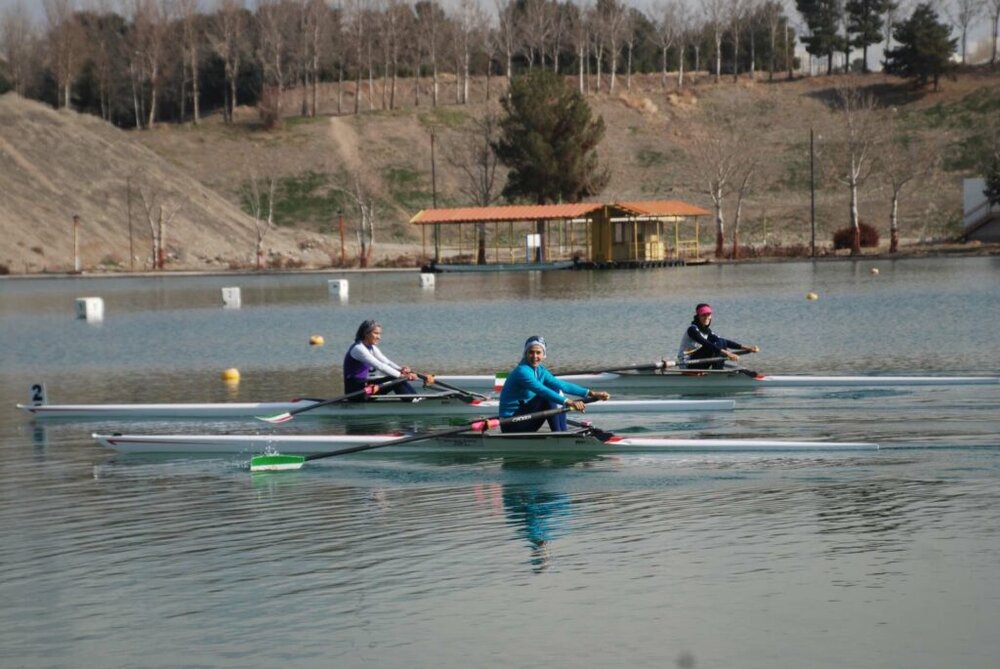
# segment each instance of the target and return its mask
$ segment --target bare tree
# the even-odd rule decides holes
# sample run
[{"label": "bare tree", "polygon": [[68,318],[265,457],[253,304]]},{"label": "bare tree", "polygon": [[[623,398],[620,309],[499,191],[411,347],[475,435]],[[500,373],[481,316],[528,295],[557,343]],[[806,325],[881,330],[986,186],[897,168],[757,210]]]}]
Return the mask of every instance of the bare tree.
[{"label": "bare tree", "polygon": [[668,52],[677,39],[679,26],[678,15],[680,10],[678,0],[660,0],[655,8],[656,16],[654,21],[656,44],[661,53],[661,70],[662,74],[661,81],[663,87],[667,88],[668,72]]},{"label": "bare tree", "polygon": [[522,41],[523,51],[530,69],[534,67],[536,59],[540,67],[545,67],[545,58],[546,46],[552,34],[554,27],[554,16],[553,5],[546,0],[524,0],[521,18],[522,20],[519,33]]},{"label": "bare tree", "polygon": [[729,15],[733,44],[733,82],[738,81],[739,71],[740,41],[740,37],[744,20],[747,16],[748,4],[747,0],[730,0]]},{"label": "bare tree", "polygon": [[224,119],[231,124],[235,108],[238,106],[238,78],[242,58],[247,49],[246,38],[247,25],[245,25],[243,0],[219,0],[218,10],[215,18],[213,30],[209,33],[209,40],[213,49],[222,61],[227,85],[225,98]]},{"label": "bare tree", "polygon": [[[133,45],[136,56],[132,63],[133,85],[133,95],[138,110],[139,106],[138,99],[142,97],[142,87],[148,87],[149,106],[146,115],[146,127],[152,127],[157,123],[163,74],[168,29],[169,25],[164,0],[132,0],[131,7],[134,21],[135,41]],[[141,121],[136,124],[141,127]]]},{"label": "bare tree", "polygon": [[576,56],[578,71],[578,89],[581,94],[585,94],[585,69],[587,53],[587,45],[589,37],[585,11],[575,4],[570,4],[565,7],[566,17],[566,31],[569,37],[569,42]]},{"label": "bare tree", "polygon": [[850,222],[853,232],[851,255],[860,254],[860,219],[858,207],[858,192],[875,170],[876,156],[881,149],[880,140],[882,133],[879,122],[877,103],[872,96],[854,85],[838,87],[836,109],[839,120],[831,153],[833,175],[836,180],[846,185],[850,192]]},{"label": "bare tree", "polygon": [[[499,115],[496,107],[490,107],[482,116],[474,119],[469,127],[452,148],[448,156],[449,163],[463,174],[464,180],[458,188],[475,206],[485,207],[492,205],[499,197],[496,175],[498,164],[497,156],[492,147],[498,136]],[[485,224],[478,224],[477,229],[477,264],[486,264],[486,237]]]},{"label": "bare tree", "polygon": [[513,76],[513,59],[519,53],[518,46],[520,40],[519,36],[520,28],[516,20],[517,14],[516,4],[514,0],[495,0],[498,20],[497,38],[505,58],[505,74],[507,81],[507,87],[509,91]]},{"label": "bare tree", "polygon": [[357,208],[359,219],[356,235],[359,248],[359,267],[366,268],[373,253],[375,237],[376,201],[369,184],[369,180],[360,175],[356,175],[352,178],[354,182],[352,188],[342,188],[336,189],[349,197],[354,203]]},{"label": "bare tree", "polygon": [[777,34],[782,22],[783,14],[783,9],[782,5],[774,0],[765,0],[761,10],[762,20],[766,22],[769,46],[768,73],[768,80],[773,81],[776,67],[778,45]]},{"label": "bare tree", "polygon": [[992,41],[991,64],[997,64],[998,48],[998,41],[1000,41],[1000,0],[988,0],[988,7],[991,19],[992,37]]},{"label": "bare tree", "polygon": [[44,0],[43,5],[47,26],[48,56],[51,69],[55,77],[58,90],[59,107],[69,108],[71,98],[71,88],[81,65],[79,55],[83,47],[82,36],[76,14],[73,0]]},{"label": "bare tree", "polygon": [[609,94],[614,93],[620,52],[625,33],[625,26],[629,11],[628,7],[615,0],[608,0],[598,9],[602,8],[601,24],[603,28],[603,40],[607,45],[609,60]]},{"label": "bare tree", "polygon": [[296,18],[293,12],[295,8],[279,0],[261,0],[258,9],[258,36],[257,55],[263,71],[265,91],[261,100],[261,112],[267,124],[280,122],[282,115],[282,100],[285,89],[292,77],[291,52]]},{"label": "bare tree", "polygon": [[166,252],[165,240],[166,229],[181,208],[181,204],[176,204],[166,197],[158,187],[149,182],[146,186],[140,185],[138,191],[151,232],[152,254],[152,268],[160,270],[164,269]]},{"label": "bare tree", "polygon": [[186,67],[191,75],[193,122],[197,126],[200,122],[200,89],[199,76],[204,37],[202,32],[201,17],[198,7],[198,0],[177,0],[181,23]]},{"label": "bare tree", "polygon": [[899,226],[898,205],[901,194],[904,189],[933,173],[940,161],[940,153],[928,145],[920,142],[916,137],[902,133],[898,126],[895,109],[893,109],[883,133],[890,138],[879,150],[879,175],[890,191],[891,196],[890,215],[890,242],[889,253],[897,253],[899,243]]},{"label": "bare tree", "polygon": [[416,4],[417,29],[426,41],[427,55],[430,61],[431,69],[431,88],[432,106],[436,107],[439,100],[439,68],[438,61],[441,49],[441,44],[447,19],[443,10],[436,0],[425,0]]},{"label": "bare tree", "polygon": [[722,40],[730,7],[729,0],[701,0],[702,9],[712,35],[715,52],[715,83],[719,82],[721,78],[721,52]]},{"label": "bare tree", "polygon": [[967,38],[969,26],[979,18],[985,8],[985,0],[955,0],[954,6],[949,6],[947,12],[950,19],[959,29],[961,33],[962,57],[962,64],[966,64],[967,52]]},{"label": "bare tree", "polygon": [[744,202],[754,191],[756,184],[760,155],[751,151],[738,166],[734,180],[736,187],[736,203],[733,222],[731,258],[735,260],[740,258],[739,233]]},{"label": "bare tree", "polygon": [[273,175],[259,176],[256,172],[252,172],[241,185],[239,194],[244,208],[248,210],[254,221],[255,243],[255,266],[257,270],[262,269],[263,261],[263,246],[264,238],[274,225],[274,207],[277,179]]},{"label": "bare tree", "polygon": [[13,90],[22,97],[26,95],[28,74],[32,64],[32,53],[37,35],[29,14],[23,4],[19,2],[7,8],[0,17],[0,53],[7,64],[8,72]]},{"label": "bare tree", "polygon": [[[746,113],[737,100],[731,105],[709,108],[701,124],[692,130],[693,144],[691,148],[692,158],[692,175],[695,180],[694,187],[710,197],[714,205],[716,230],[715,257],[720,258],[724,257],[725,230],[723,208],[724,200],[731,190],[740,168],[753,153],[751,146],[752,131],[750,125],[753,115]],[[747,177],[745,187],[750,186],[750,177]]]}]

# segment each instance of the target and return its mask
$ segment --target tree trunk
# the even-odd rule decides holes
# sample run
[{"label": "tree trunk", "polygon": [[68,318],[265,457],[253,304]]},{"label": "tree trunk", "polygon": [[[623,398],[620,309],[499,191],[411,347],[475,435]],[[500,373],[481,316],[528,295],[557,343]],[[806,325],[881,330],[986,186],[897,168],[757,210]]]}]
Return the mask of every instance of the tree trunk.
[{"label": "tree trunk", "polygon": [[860,240],[860,224],[858,210],[858,204],[857,183],[852,181],[851,186],[851,204],[850,217],[853,234],[852,241],[851,256],[860,255],[861,251]]},{"label": "tree trunk", "polygon": [[895,254],[898,250],[898,194],[894,193],[892,198],[890,220],[890,243],[889,254]]}]

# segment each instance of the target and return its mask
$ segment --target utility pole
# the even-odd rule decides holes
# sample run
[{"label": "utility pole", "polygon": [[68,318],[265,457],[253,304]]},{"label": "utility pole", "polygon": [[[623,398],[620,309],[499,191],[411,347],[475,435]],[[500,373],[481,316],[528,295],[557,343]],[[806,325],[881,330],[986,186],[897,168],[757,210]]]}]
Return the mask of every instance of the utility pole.
[{"label": "utility pole", "polygon": [[74,272],[79,273],[81,270],[81,266],[79,252],[79,235],[80,219],[78,215],[74,214],[72,218],[73,224],[73,238],[74,260]]},{"label": "utility pole", "polygon": [[129,235],[129,258],[130,272],[135,272],[134,259],[135,257],[133,243],[133,231],[131,209],[131,176],[126,176],[127,194],[127,219]]},{"label": "utility pole", "polygon": [[[436,172],[435,149],[435,134],[432,130],[430,137],[431,143],[431,157],[432,179],[432,208],[437,209],[436,190]],[[440,223],[434,223],[434,242],[435,250],[434,263],[440,262]]]},{"label": "utility pole", "polygon": [[343,211],[338,209],[340,243],[340,259],[341,267],[345,266],[345,236]]},{"label": "utility pole", "polygon": [[812,127],[810,129],[810,179],[811,201],[811,257],[816,258],[816,227],[815,204],[815,170],[814,131]]}]

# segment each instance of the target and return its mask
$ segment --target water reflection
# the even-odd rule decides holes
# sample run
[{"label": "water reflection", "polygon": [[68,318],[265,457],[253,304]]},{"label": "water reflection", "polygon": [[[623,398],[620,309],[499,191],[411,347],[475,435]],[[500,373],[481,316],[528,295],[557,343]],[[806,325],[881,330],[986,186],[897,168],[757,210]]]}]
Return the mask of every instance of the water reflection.
[{"label": "water reflection", "polygon": [[515,526],[518,537],[527,540],[530,547],[530,563],[535,574],[545,571],[551,566],[553,560],[552,543],[566,527],[567,520],[571,513],[571,501],[568,494],[541,490],[535,487],[503,486],[501,500],[508,524]]}]

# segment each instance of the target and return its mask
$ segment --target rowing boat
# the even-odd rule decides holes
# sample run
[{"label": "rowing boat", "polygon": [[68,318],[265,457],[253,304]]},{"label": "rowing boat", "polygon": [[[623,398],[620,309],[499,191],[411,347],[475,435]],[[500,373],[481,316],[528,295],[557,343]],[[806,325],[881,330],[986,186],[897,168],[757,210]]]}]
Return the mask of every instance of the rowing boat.
[{"label": "rowing boat", "polygon": [[[114,419],[231,419],[263,416],[307,408],[323,401],[314,399],[302,399],[287,402],[142,404],[17,404],[18,408],[37,418],[89,420]],[[418,395],[419,401],[412,401],[404,396],[390,396],[374,398],[364,402],[341,402],[318,407],[314,410],[299,413],[298,417],[407,416],[443,416],[494,415],[498,413],[499,401],[494,399],[466,401],[454,395],[443,393],[435,395]],[[734,400],[608,400],[587,405],[587,413],[607,414],[703,411],[728,411],[734,408]]]},{"label": "rowing boat", "polygon": [[[607,455],[619,453],[666,452],[842,450],[878,450],[878,444],[862,442],[797,441],[742,439],[677,439],[652,436],[640,437],[613,435],[588,427],[565,432],[503,433],[466,432],[454,435],[381,448],[379,452],[412,453],[460,453],[474,455],[530,454],[535,456],[566,455]],[[135,453],[221,454],[226,453],[255,454],[272,452],[308,454],[369,444],[386,444],[400,439],[400,435],[137,435],[96,433],[91,436],[101,445],[120,452]]]},{"label": "rowing boat", "polygon": [[[687,371],[670,369],[656,372],[612,373],[581,374],[564,376],[558,378],[586,387],[614,391],[628,390],[650,392],[694,392],[756,389],[763,388],[852,387],[888,387],[975,385],[1000,385],[1000,376],[886,376],[790,375],[748,374],[743,370],[729,369],[721,370]],[[503,383],[502,376],[472,375],[440,375],[435,378],[476,391],[499,391]]]}]

